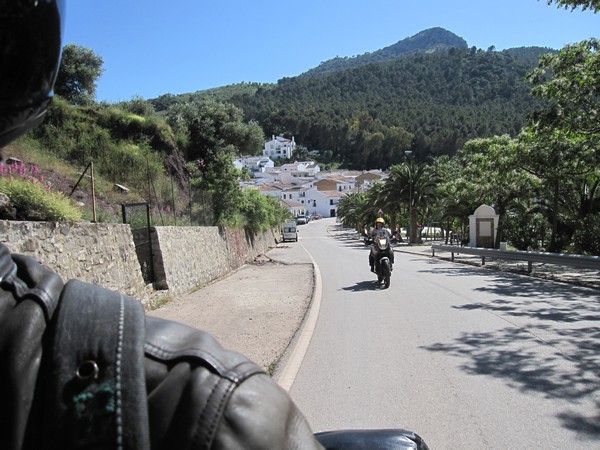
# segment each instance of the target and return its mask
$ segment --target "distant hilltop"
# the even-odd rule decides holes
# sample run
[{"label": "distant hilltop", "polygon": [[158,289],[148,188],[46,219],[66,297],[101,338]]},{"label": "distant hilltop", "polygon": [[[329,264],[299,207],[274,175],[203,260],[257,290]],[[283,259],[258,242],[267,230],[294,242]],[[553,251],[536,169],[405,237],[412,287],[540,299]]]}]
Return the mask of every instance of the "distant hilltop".
[{"label": "distant hilltop", "polygon": [[323,62],[316,67],[305,72],[299,76],[315,76],[327,74],[351,68],[354,68],[373,63],[396,60],[401,58],[419,53],[431,53],[441,51],[445,51],[451,48],[460,48],[464,49],[468,48],[467,42],[461,37],[441,27],[435,27],[420,32],[411,37],[406,38],[394,44],[379,50],[352,57],[337,57]]}]

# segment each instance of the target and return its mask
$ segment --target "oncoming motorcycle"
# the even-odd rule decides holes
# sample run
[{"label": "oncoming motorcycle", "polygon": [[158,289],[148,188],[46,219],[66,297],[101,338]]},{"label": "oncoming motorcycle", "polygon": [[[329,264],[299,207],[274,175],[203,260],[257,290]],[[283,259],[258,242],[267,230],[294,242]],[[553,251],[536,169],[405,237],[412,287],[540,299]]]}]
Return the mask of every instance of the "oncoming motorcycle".
[{"label": "oncoming motorcycle", "polygon": [[374,260],[375,272],[377,274],[377,278],[380,286],[383,282],[384,288],[389,288],[392,269],[393,255],[392,256],[393,249],[392,249],[389,236],[385,235],[379,235],[374,237],[374,243],[372,246],[372,252]]}]

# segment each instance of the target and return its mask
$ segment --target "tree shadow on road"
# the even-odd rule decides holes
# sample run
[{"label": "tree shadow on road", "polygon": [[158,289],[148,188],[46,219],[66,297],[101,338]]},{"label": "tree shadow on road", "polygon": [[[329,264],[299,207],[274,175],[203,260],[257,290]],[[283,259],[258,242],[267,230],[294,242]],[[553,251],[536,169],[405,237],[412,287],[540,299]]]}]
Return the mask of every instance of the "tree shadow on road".
[{"label": "tree shadow on road", "polygon": [[[512,324],[502,329],[489,332],[464,333],[452,342],[434,344],[422,348],[434,352],[442,352],[461,358],[461,369],[472,375],[487,376],[503,379],[507,385],[524,393],[539,393],[552,400],[560,399],[569,402],[568,410],[556,415],[564,427],[580,434],[585,434],[595,439],[600,439],[600,314],[600,298],[598,290],[502,273],[494,274],[487,271],[482,275],[492,279],[486,285],[473,290],[499,296],[489,301],[453,305],[455,309],[469,311],[479,310],[488,311]],[[481,276],[482,270],[443,268],[437,267],[431,272],[463,276]],[[547,347],[540,351],[540,345]]]}]

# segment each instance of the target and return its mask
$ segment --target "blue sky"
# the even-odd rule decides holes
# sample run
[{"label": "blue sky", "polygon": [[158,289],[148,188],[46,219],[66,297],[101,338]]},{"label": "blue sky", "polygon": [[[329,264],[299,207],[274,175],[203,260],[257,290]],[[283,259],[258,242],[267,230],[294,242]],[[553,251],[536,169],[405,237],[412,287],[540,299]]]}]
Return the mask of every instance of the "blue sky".
[{"label": "blue sky", "polygon": [[559,49],[565,45],[600,35],[600,14],[559,9],[543,0],[314,0],[295,1],[287,0],[168,0],[74,0],[67,3],[64,44],[72,43],[89,48],[103,58],[104,73],[97,83],[97,101],[116,102],[138,96],[148,99],[167,93],[180,94],[241,82],[274,82],[285,77],[293,77],[337,56],[350,57],[377,50],[431,27],[442,27],[464,38],[470,46],[485,49],[493,45],[498,49],[534,45]]}]

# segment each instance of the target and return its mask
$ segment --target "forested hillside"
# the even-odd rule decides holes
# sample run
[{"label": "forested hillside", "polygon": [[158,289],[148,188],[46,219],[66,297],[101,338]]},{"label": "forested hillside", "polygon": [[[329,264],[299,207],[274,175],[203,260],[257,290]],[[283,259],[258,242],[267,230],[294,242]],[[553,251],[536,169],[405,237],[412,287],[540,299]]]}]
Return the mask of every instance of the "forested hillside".
[{"label": "forested hillside", "polygon": [[517,49],[502,52],[452,48],[447,51],[416,55],[389,62],[368,64],[357,68],[338,71],[324,76],[287,78],[280,80],[274,89],[258,89],[256,93],[232,96],[231,101],[244,110],[246,120],[256,120],[268,135],[274,134],[293,135],[305,146],[323,151],[346,166],[359,169],[377,167],[386,168],[402,160],[403,151],[410,147],[420,161],[436,155],[452,154],[470,139],[505,134],[516,136],[536,104],[530,94],[531,86],[523,79],[535,66],[535,56],[550,51],[542,48]]},{"label": "forested hillside", "polygon": [[302,74],[301,76],[316,76],[335,72],[351,68],[354,68],[373,63],[391,61],[412,55],[422,53],[431,53],[441,51],[446,51],[452,48],[459,48],[466,49],[468,46],[466,41],[462,38],[449,31],[438,27],[422,31],[413,36],[402,40],[394,44],[379,50],[352,57],[337,57],[324,62]]},{"label": "forested hillside", "polygon": [[440,155],[452,155],[470,139],[506,134],[515,137],[535,107],[530,85],[524,77],[536,67],[542,54],[556,52],[552,49],[537,47],[516,48],[498,52],[492,48],[483,50],[468,46],[464,39],[442,28],[431,28],[379,50],[350,58],[337,58],[327,61],[297,77],[283,78],[276,84],[244,83],[182,95],[165,95],[149,101],[157,112],[162,114],[175,105],[207,98],[230,102],[244,110],[244,120],[258,122],[267,137],[274,134],[292,137],[308,150],[319,149],[324,162],[333,162],[348,168],[386,168],[403,160],[404,151],[410,149],[421,162]]}]

